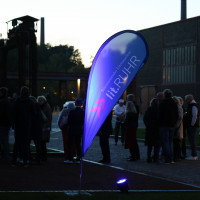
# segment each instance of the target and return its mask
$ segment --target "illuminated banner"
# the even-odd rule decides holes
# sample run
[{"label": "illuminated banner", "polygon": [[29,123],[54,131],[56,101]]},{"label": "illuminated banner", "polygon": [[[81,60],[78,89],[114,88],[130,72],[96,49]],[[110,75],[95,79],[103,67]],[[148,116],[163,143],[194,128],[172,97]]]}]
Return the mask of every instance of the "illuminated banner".
[{"label": "illuminated banner", "polygon": [[117,33],[109,38],[105,42],[100,48],[97,53],[95,57],[91,69],[88,84],[86,103],[85,116],[84,128],[83,143],[83,147],[82,152],[84,157],[87,150],[91,144],[95,136],[101,127],[104,121],[128,86],[130,84],[137,73],[139,71],[146,61],[148,56],[148,52],[147,45],[142,36],[135,32],[130,30],[127,30]]}]

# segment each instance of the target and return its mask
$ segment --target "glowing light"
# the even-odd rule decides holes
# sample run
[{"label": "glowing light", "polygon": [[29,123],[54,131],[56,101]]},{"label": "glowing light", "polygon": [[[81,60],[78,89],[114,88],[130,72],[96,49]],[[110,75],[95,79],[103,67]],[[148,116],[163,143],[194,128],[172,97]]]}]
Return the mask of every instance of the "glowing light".
[{"label": "glowing light", "polygon": [[128,183],[126,178],[122,179],[121,179],[117,181],[117,186],[120,191],[124,193],[127,193],[129,188]]},{"label": "glowing light", "polygon": [[77,79],[77,91],[78,95],[76,96],[80,97],[80,86],[81,80],[79,79]]},{"label": "glowing light", "polygon": [[118,181],[117,180],[117,184],[121,184],[127,181],[127,179],[122,179]]}]

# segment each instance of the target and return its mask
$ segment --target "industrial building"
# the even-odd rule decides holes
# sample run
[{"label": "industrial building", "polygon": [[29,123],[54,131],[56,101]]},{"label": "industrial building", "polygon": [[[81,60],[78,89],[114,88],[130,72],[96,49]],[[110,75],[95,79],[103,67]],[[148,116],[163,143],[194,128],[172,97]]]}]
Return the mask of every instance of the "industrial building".
[{"label": "industrial building", "polygon": [[183,99],[186,94],[193,94],[197,102],[200,101],[200,62],[199,64],[200,56],[200,42],[200,16],[188,19],[182,19],[179,21],[150,28],[138,31],[142,34],[148,44],[149,52],[149,57],[147,62],[143,68],[139,72],[136,79],[137,91],[137,95],[140,99],[141,106],[145,109],[149,102],[152,97],[154,97],[156,92],[162,91],[167,88],[171,89],[175,96],[181,96]]}]

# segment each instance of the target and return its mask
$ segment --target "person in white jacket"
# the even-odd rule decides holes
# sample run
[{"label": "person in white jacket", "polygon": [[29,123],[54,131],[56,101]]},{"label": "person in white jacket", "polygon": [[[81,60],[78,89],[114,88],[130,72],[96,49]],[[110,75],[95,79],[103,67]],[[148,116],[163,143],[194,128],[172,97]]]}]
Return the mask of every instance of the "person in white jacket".
[{"label": "person in white jacket", "polygon": [[121,99],[120,98],[119,103],[116,107],[114,113],[116,116],[115,134],[115,144],[116,146],[118,142],[118,138],[120,127],[121,129],[121,142],[123,146],[124,144],[124,125],[125,113],[126,106],[124,105],[124,101],[125,100]]}]

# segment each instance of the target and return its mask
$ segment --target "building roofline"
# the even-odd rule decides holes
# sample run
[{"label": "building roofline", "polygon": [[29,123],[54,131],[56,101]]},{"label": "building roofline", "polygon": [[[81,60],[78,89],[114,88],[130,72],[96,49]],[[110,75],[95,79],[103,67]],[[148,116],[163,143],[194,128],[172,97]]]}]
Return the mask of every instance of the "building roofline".
[{"label": "building roofline", "polygon": [[165,26],[175,24],[182,23],[189,20],[200,19],[200,16],[196,16],[196,17],[189,18],[182,20],[171,22],[165,24],[159,25],[153,27],[145,28],[137,31],[140,31],[138,32],[148,30],[156,28],[160,28],[159,27],[161,28]]}]

